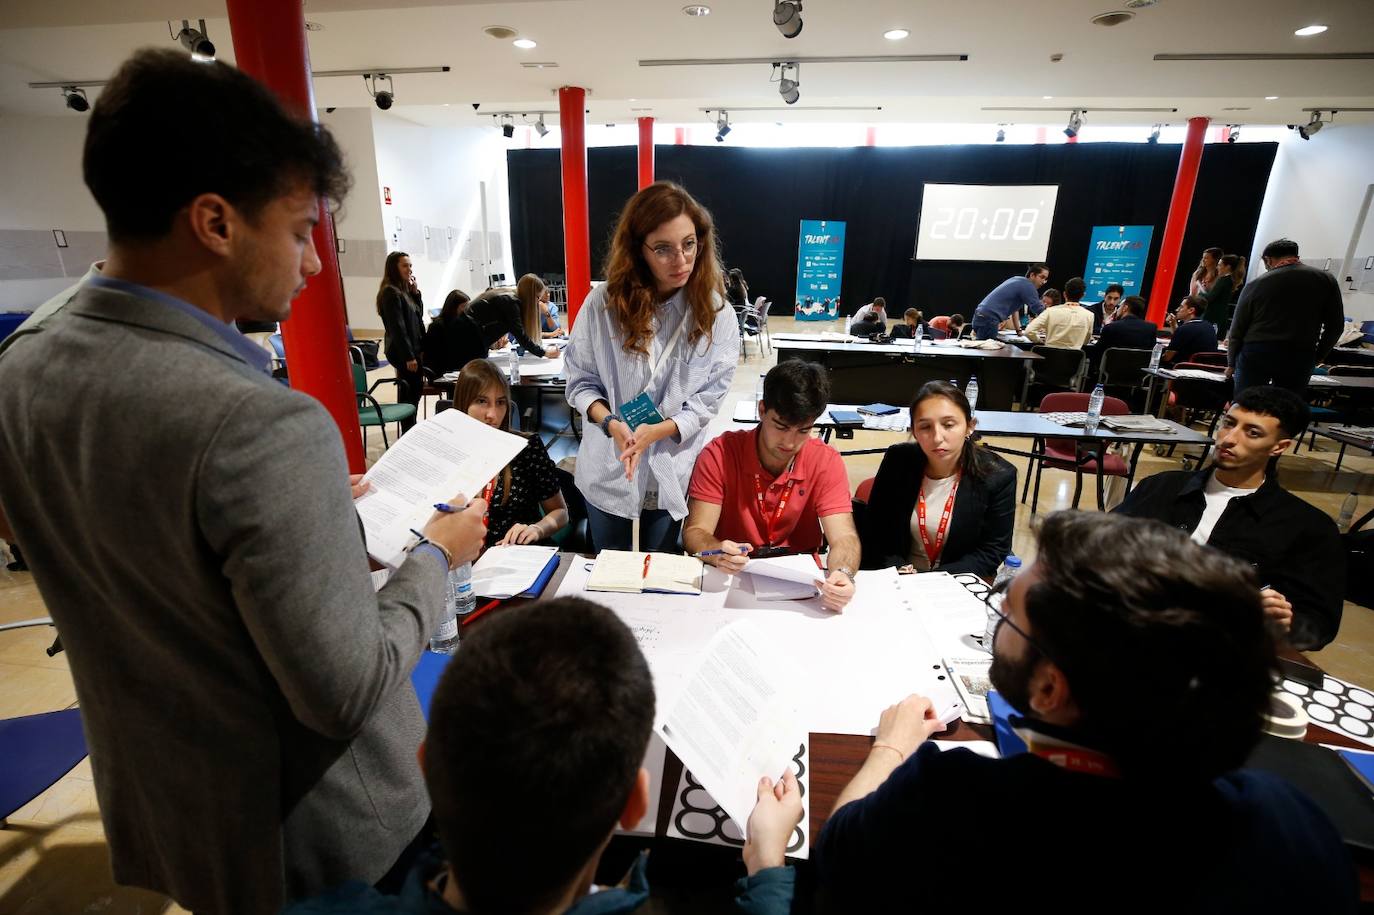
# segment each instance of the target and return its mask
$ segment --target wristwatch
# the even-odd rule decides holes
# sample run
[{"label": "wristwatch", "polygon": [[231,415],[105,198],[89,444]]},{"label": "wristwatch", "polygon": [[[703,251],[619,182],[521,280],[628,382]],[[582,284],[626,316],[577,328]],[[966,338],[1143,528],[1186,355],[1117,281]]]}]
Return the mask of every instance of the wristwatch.
[{"label": "wristwatch", "polygon": [[841,566],[833,569],[829,569],[826,571],[837,571],[845,575],[850,580],[851,584],[855,584],[855,575],[854,571],[846,567]]},{"label": "wristwatch", "polygon": [[602,432],[608,437],[610,437],[609,424],[612,420],[619,420],[623,422],[623,419],[618,415],[610,411],[599,424]]}]

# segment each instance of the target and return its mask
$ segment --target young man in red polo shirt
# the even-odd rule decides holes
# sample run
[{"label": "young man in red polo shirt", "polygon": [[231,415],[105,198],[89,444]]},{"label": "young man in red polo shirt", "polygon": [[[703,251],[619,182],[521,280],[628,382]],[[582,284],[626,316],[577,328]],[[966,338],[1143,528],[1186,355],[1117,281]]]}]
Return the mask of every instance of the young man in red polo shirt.
[{"label": "young man in red polo shirt", "polygon": [[853,519],[847,472],[839,453],[811,435],[816,420],[826,408],[830,389],[823,366],[799,360],[787,360],[772,368],[765,378],[758,425],[751,430],[726,432],[709,443],[698,457],[688,493],[688,513],[682,536],[688,552],[723,551],[703,559],[731,573],[742,570],[750,554],[769,547],[797,554],[819,550],[823,533],[829,545],[825,578],[818,582],[826,609],[841,611],[854,594],[854,572],[860,565],[860,543]]}]

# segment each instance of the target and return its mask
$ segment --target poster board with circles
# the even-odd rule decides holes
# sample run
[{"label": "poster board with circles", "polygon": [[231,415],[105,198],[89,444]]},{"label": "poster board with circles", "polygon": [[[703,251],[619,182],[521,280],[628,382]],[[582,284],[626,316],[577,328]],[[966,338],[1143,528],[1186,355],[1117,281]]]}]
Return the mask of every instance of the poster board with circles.
[{"label": "poster board with circles", "polygon": [[1311,722],[1374,748],[1374,691],[1325,675],[1321,689],[1287,678],[1280,680],[1280,690],[1297,698],[1301,703]]}]

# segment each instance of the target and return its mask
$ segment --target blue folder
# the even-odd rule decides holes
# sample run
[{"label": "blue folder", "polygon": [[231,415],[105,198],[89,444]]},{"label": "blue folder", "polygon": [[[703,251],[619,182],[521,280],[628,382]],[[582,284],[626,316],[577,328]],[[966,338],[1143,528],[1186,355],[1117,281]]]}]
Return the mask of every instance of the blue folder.
[{"label": "blue folder", "polygon": [[559,553],[554,553],[549,560],[531,587],[517,596],[523,598],[538,598],[546,587],[559,567],[560,563],[560,557]]},{"label": "blue folder", "polygon": [[880,402],[858,407],[858,412],[870,415],[883,416],[899,413],[899,407]]}]

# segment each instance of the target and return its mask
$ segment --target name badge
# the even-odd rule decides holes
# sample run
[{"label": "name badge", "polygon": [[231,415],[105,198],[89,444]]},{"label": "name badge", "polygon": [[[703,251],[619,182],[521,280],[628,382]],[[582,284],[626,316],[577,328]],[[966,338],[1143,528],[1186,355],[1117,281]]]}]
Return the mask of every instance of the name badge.
[{"label": "name badge", "polygon": [[632,431],[641,425],[657,423],[665,421],[646,392],[641,394],[619,407],[619,414]]}]

